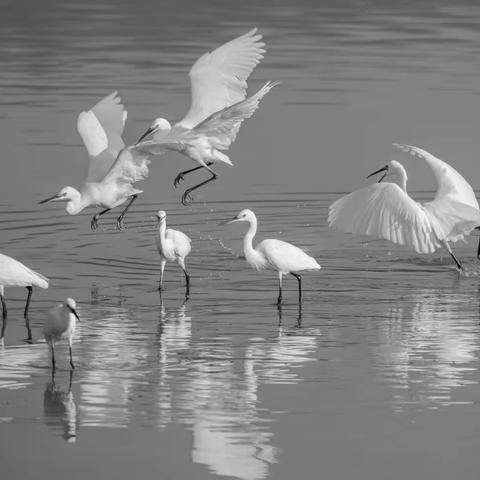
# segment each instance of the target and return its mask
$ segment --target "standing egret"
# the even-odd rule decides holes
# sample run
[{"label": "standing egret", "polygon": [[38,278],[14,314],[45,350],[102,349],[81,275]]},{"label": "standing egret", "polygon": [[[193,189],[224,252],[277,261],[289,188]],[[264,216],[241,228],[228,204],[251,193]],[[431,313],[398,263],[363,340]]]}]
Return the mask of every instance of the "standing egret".
[{"label": "standing egret", "polygon": [[159,231],[155,239],[158,251],[161,257],[161,265],[159,290],[162,291],[164,269],[167,261],[176,261],[182,269],[184,273],[186,282],[185,299],[189,297],[190,278],[185,267],[185,257],[191,252],[191,241],[189,237],[180,231],[166,228],[166,211],[160,210],[157,215]]},{"label": "standing egret", "polygon": [[[437,191],[432,201],[421,204],[413,200],[406,191],[407,179],[406,169],[394,159],[368,177],[385,171],[379,182],[353,192],[335,201],[329,208],[328,222],[330,227],[349,233],[377,236],[402,245],[407,245],[419,253],[431,253],[441,246],[445,247],[453,258],[458,269],[463,269],[450,247],[449,242],[455,242],[462,239],[480,224],[480,213],[472,188],[458,172],[445,162],[416,147],[394,144],[397,148],[425,159],[437,179]],[[379,183],[387,176],[395,178],[399,183]]]},{"label": "standing egret", "polygon": [[[177,151],[199,163],[198,167],[179,173],[173,182],[176,188],[183,179],[185,174],[204,168],[211,174],[210,178],[186,190],[182,196],[182,203],[185,205],[193,200],[191,192],[216,179],[216,173],[209,167],[217,161],[232,165],[230,158],[219,150],[228,150],[235,138],[244,119],[250,118],[257,108],[260,100],[279,82],[268,82],[255,94],[246,99],[247,80],[254,68],[263,57],[265,43],[261,42],[262,36],[256,33],[257,29],[252,30],[201,56],[191,68],[189,74],[191,86],[191,106],[184,118],[172,126],[165,118],[157,118],[140,138],[137,144],[152,154],[161,154],[168,150]],[[142,142],[147,136],[154,135],[150,141]]]},{"label": "standing egret", "polygon": [[66,211],[71,215],[76,215],[89,205],[105,209],[93,216],[91,223],[91,230],[97,230],[99,217],[129,199],[129,202],[118,218],[116,226],[119,230],[124,228],[123,219],[129,207],[142,191],[133,187],[134,183],[143,179],[148,175],[148,166],[149,162],[144,152],[140,153],[133,147],[126,148],[121,136],[123,132],[127,116],[127,112],[121,103],[116,91],[99,101],[89,112],[81,112],[77,121],[77,128],[87,150],[90,161],[87,176],[80,191],[70,186],[65,187],[57,194],[38,203],[42,204],[49,201],[68,201]]},{"label": "standing egret", "polygon": [[250,226],[244,238],[243,247],[246,260],[250,265],[258,270],[269,268],[276,270],[279,275],[279,295],[277,301],[278,306],[282,300],[282,276],[289,273],[297,279],[298,283],[298,301],[300,306],[302,293],[301,284],[301,277],[297,272],[304,270],[319,270],[321,267],[314,258],[308,255],[301,249],[289,243],[275,239],[266,239],[257,244],[254,249],[252,242],[257,230],[257,219],[253,211],[244,208],[235,218],[222,223],[227,224],[239,221],[244,221],[248,222]]},{"label": "standing egret", "polygon": [[55,370],[55,365],[54,344],[62,340],[66,341],[69,347],[70,363],[72,371],[75,368],[72,356],[72,340],[76,326],[76,320],[80,320],[76,311],[76,302],[71,298],[67,298],[65,302],[56,305],[49,310],[43,327],[43,332],[46,342],[50,345],[52,360],[52,370]]},{"label": "standing egret", "polygon": [[24,311],[24,317],[28,335],[28,340],[32,339],[31,331],[29,322],[28,311],[32,294],[33,286],[45,289],[49,287],[49,281],[45,276],[30,269],[20,262],[4,254],[0,254],[0,299],[2,304],[3,314],[3,320],[0,338],[0,345],[4,345],[4,337],[7,320],[7,311],[4,293],[5,287],[27,287],[28,294]]}]

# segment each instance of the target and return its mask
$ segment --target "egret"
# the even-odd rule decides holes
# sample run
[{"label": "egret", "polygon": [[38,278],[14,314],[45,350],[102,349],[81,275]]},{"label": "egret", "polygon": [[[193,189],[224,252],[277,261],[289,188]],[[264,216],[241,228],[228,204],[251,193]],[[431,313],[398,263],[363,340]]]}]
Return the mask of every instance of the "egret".
[{"label": "egret", "polygon": [[56,361],[55,363],[54,344],[62,340],[66,341],[69,347],[70,363],[72,371],[75,368],[72,356],[72,340],[76,326],[76,320],[80,320],[76,311],[76,302],[71,298],[67,298],[65,302],[56,305],[49,310],[43,327],[43,332],[46,342],[50,345],[52,360],[52,370],[55,370]]},{"label": "egret", "polygon": [[[250,118],[258,107],[259,102],[278,82],[268,82],[255,94],[246,99],[247,79],[253,70],[263,57],[265,43],[261,42],[262,36],[256,33],[258,29],[253,29],[245,34],[228,42],[198,58],[190,70],[189,74],[191,86],[191,106],[184,118],[172,126],[165,118],[157,118],[140,138],[136,144],[152,154],[161,154],[168,150],[178,151],[201,165],[179,173],[173,182],[176,188],[183,179],[185,174],[204,168],[211,174],[210,178],[186,190],[181,198],[184,205],[193,201],[192,192],[216,179],[217,175],[210,167],[214,162],[223,162],[232,165],[230,158],[219,150],[228,150],[235,138],[244,119]],[[152,140],[141,142],[152,134]]]},{"label": "egret", "polygon": [[94,232],[98,227],[98,220],[101,215],[129,200],[128,204],[117,219],[116,227],[120,230],[124,228],[123,219],[127,211],[134,201],[142,191],[133,187],[134,183],[143,179],[148,175],[148,166],[150,162],[144,152],[140,153],[132,146],[126,148],[121,136],[123,132],[127,116],[127,112],[121,103],[116,91],[104,98],[88,111],[80,113],[77,122],[77,128],[89,155],[89,166],[87,175],[80,191],[70,186],[64,187],[59,193],[39,202],[41,204],[51,201],[67,201],[66,210],[69,215],[76,215],[87,207],[93,206],[105,209],[94,215],[91,221],[91,228]]},{"label": "egret", "polygon": [[257,244],[254,249],[252,242],[257,230],[257,219],[253,211],[249,209],[243,209],[237,216],[222,223],[227,224],[240,221],[245,221],[249,223],[249,228],[244,238],[243,244],[243,248],[246,260],[250,265],[258,270],[269,268],[276,270],[279,276],[279,293],[277,301],[277,305],[281,304],[282,298],[282,276],[289,273],[297,279],[298,283],[298,301],[301,305],[302,292],[301,283],[301,275],[295,272],[306,270],[319,270],[321,267],[314,258],[305,253],[303,250],[289,243],[276,239],[266,239]]},{"label": "egret", "polygon": [[161,257],[161,265],[159,290],[162,290],[164,270],[167,261],[176,261],[182,269],[184,273],[186,282],[185,299],[189,297],[190,278],[185,266],[185,259],[191,251],[191,241],[189,237],[180,231],[166,228],[166,211],[160,210],[157,214],[159,232],[155,238],[158,251]]},{"label": "egret", "polygon": [[[406,191],[407,175],[405,168],[395,159],[367,177],[384,172],[378,183],[355,191],[335,201],[329,208],[328,221],[330,227],[349,233],[371,235],[413,248],[417,253],[431,253],[441,246],[445,247],[453,259],[458,269],[462,271],[462,266],[453,253],[449,243],[461,240],[480,224],[480,211],[472,188],[464,178],[450,165],[419,148],[408,145],[393,144],[400,149],[417,156],[425,160],[435,176],[437,183],[437,191],[432,201],[421,204],[413,200]],[[387,176],[393,177],[398,183],[380,183]]]},{"label": "egret", "polygon": [[0,338],[0,345],[4,345],[4,337],[7,320],[7,309],[4,294],[5,287],[27,287],[28,294],[24,311],[24,317],[28,335],[28,340],[32,339],[31,331],[29,322],[28,311],[31,299],[33,286],[45,289],[49,287],[49,280],[41,274],[32,270],[20,262],[4,254],[0,254],[0,299],[2,304],[3,314],[3,320]]}]

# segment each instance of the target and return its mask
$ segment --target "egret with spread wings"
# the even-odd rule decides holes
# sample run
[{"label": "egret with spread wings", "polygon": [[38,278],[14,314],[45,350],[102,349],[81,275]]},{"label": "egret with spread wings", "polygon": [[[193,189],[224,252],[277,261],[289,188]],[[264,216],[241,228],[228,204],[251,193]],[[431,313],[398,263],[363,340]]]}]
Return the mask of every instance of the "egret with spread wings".
[{"label": "egret with spread wings", "polygon": [[[417,253],[431,253],[443,245],[448,251],[460,271],[462,266],[451,250],[449,243],[461,240],[480,224],[480,211],[472,188],[464,178],[451,166],[418,147],[407,145],[393,144],[402,150],[425,160],[432,171],[437,181],[437,191],[432,201],[421,204],[413,200],[406,191],[407,179],[407,172],[400,163],[394,160],[369,176],[384,172],[378,183],[355,191],[335,201],[329,208],[328,222],[331,227],[348,233],[371,235],[413,248]],[[398,183],[379,183],[387,176],[395,177]]]},{"label": "egret with spread wings", "polygon": [[[210,178],[186,190],[182,197],[182,203],[186,204],[193,200],[191,193],[200,187],[216,179],[216,173],[210,168],[213,163],[220,162],[232,165],[230,158],[219,150],[228,150],[235,139],[243,120],[252,116],[258,107],[259,101],[279,82],[268,82],[255,94],[246,99],[247,79],[253,70],[263,57],[265,43],[261,42],[262,36],[254,29],[201,56],[194,64],[189,73],[191,85],[191,106],[185,117],[173,126],[164,118],[157,118],[137,142],[137,147],[151,154],[161,154],[168,150],[177,151],[199,163],[198,167],[179,173],[173,183],[177,187],[186,174],[205,167],[211,174]],[[151,140],[142,141],[151,135]]]},{"label": "egret with spread wings", "polygon": [[127,116],[126,112],[116,91],[100,101],[87,112],[80,113],[77,123],[77,128],[87,150],[90,161],[87,176],[80,191],[70,186],[64,187],[59,193],[40,202],[44,203],[50,201],[67,201],[66,210],[70,215],[76,215],[89,206],[104,208],[92,218],[91,225],[92,230],[97,230],[99,217],[114,208],[122,204],[128,199],[128,204],[117,219],[117,229],[124,229],[123,219],[129,207],[142,191],[133,187],[134,183],[145,178],[148,174],[148,155],[144,152],[137,151],[135,147],[126,147],[121,136],[123,132]]}]

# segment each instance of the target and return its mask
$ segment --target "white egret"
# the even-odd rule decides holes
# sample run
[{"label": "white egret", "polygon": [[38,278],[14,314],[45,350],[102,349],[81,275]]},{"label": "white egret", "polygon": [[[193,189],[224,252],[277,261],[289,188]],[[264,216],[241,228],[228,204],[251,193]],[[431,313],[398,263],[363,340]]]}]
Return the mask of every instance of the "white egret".
[{"label": "white egret", "polygon": [[[186,204],[193,200],[191,192],[216,179],[216,173],[209,167],[217,161],[232,165],[230,158],[219,150],[227,150],[235,139],[243,120],[252,116],[260,101],[278,82],[268,82],[260,90],[250,97],[246,98],[247,80],[254,68],[263,57],[265,43],[261,42],[262,36],[256,33],[258,29],[253,29],[245,34],[228,42],[212,51],[204,54],[195,62],[189,73],[191,88],[191,106],[185,117],[172,127],[165,118],[157,118],[136,143],[151,154],[161,154],[168,150],[177,151],[199,163],[198,167],[179,173],[173,182],[176,188],[186,174],[202,168],[206,169],[212,174],[210,178],[186,190],[182,197],[182,203]],[[141,141],[152,134],[152,140],[144,142]]]},{"label": "white egret", "polygon": [[123,219],[129,207],[142,191],[132,187],[134,183],[147,177],[149,161],[146,157],[145,152],[140,153],[133,147],[126,148],[121,136],[123,132],[127,116],[127,112],[121,103],[121,99],[117,96],[117,92],[113,92],[99,102],[87,112],[80,113],[77,122],[77,128],[87,150],[90,161],[87,176],[80,191],[70,186],[65,187],[57,194],[39,202],[41,204],[50,201],[67,201],[66,211],[71,215],[79,214],[84,208],[91,206],[105,208],[93,217],[91,223],[91,230],[97,230],[99,217],[129,199],[129,203],[117,219],[117,229],[124,229]]},{"label": "white egret", "polygon": [[72,370],[75,368],[72,356],[72,341],[76,326],[76,320],[80,320],[76,311],[76,302],[71,298],[67,298],[65,302],[56,305],[49,310],[43,327],[43,332],[46,342],[50,345],[52,360],[52,369],[55,370],[56,361],[55,363],[54,344],[62,340],[66,341],[69,347],[70,363]]},{"label": "white egret", "polygon": [[[381,172],[385,172],[379,182],[351,193],[335,201],[329,208],[328,222],[330,227],[349,233],[371,235],[413,248],[417,253],[431,253],[441,246],[446,248],[455,262],[458,269],[463,269],[450,247],[449,242],[455,242],[462,239],[480,224],[480,212],[473,190],[466,180],[451,166],[423,150],[413,146],[394,144],[398,148],[424,159],[432,170],[437,182],[437,190],[433,200],[422,204],[415,201],[406,192],[407,174],[404,168],[399,162],[392,160],[385,166],[373,173],[369,177]],[[379,183],[387,176],[394,177],[399,183]]]},{"label": "white egret", "polygon": [[29,322],[28,311],[32,294],[33,286],[45,289],[49,287],[49,280],[41,274],[32,270],[20,262],[4,254],[0,254],[0,299],[2,304],[3,314],[3,320],[0,338],[0,345],[4,345],[4,337],[7,321],[7,309],[4,294],[5,287],[27,287],[28,293],[24,313],[25,324],[28,332],[28,340],[32,339],[31,331]]},{"label": "white egret", "polygon": [[258,270],[268,268],[276,270],[279,276],[279,295],[277,301],[277,305],[281,303],[282,299],[282,276],[289,273],[297,279],[298,283],[298,300],[300,305],[302,296],[301,277],[297,272],[305,270],[319,270],[321,267],[315,259],[296,246],[278,239],[266,239],[257,244],[254,249],[252,242],[257,230],[257,219],[253,211],[249,209],[244,209],[234,218],[222,223],[227,224],[239,221],[245,221],[249,223],[249,228],[244,238],[243,247],[246,260],[250,265]]},{"label": "white egret", "polygon": [[158,225],[159,231],[155,238],[158,251],[161,257],[161,265],[159,290],[162,290],[164,270],[167,261],[176,261],[182,269],[185,275],[186,285],[185,298],[189,298],[190,278],[185,266],[185,259],[191,251],[191,241],[189,237],[180,231],[166,228],[166,212],[162,210],[157,212]]}]

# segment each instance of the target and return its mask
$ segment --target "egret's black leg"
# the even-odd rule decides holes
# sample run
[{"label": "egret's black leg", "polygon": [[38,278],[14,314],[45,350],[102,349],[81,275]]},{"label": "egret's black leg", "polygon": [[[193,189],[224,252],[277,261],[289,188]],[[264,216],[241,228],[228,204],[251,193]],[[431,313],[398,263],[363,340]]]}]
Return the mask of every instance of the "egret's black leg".
[{"label": "egret's black leg", "polygon": [[459,270],[461,271],[462,270],[462,266],[453,253],[453,252],[449,251],[451,252],[449,252],[454,261],[455,262],[458,269]]},{"label": "egret's black leg", "polygon": [[70,373],[69,378],[69,382],[68,393],[71,393],[72,387],[73,374],[73,370],[71,370]]},{"label": "egret's black leg", "polygon": [[[204,168],[203,165],[201,165],[194,168],[181,172],[175,177],[174,181],[174,185],[175,189],[180,183],[180,182],[184,180],[184,175],[185,175],[194,171]],[[213,162],[207,162],[206,165],[209,166],[213,164]]]},{"label": "egret's black leg", "polygon": [[130,200],[126,207],[121,213],[117,220],[116,227],[117,230],[123,230],[124,226],[123,219],[127,211],[133,203],[138,196],[138,194],[133,194],[135,195],[132,195]]},{"label": "egret's black leg", "polygon": [[191,196],[191,192],[195,190],[196,190],[202,186],[207,184],[213,181],[218,177],[215,173],[211,171],[212,175],[211,178],[207,179],[207,180],[196,185],[186,190],[182,196],[182,200],[181,201],[183,205],[187,205],[192,202],[193,202],[193,197]]},{"label": "egret's black leg", "polygon": [[298,283],[298,300],[299,304],[301,304],[302,298],[301,278],[302,277],[298,274],[291,272],[290,272],[292,276],[293,276],[297,279]]},{"label": "egret's black leg", "polygon": [[91,221],[91,230],[94,231],[98,229],[98,220],[100,216],[106,213],[111,210],[108,208],[95,215],[93,217]]},{"label": "egret's black leg", "polygon": [[6,328],[7,320],[7,309],[5,300],[4,296],[0,293],[0,298],[2,305],[2,326],[0,340],[0,345],[2,345]]},{"label": "egret's black leg", "polygon": [[282,275],[280,272],[279,277],[279,294],[277,300],[277,306],[279,306],[281,304],[282,300]]},{"label": "egret's black leg", "polygon": [[184,275],[185,273],[186,286],[185,295],[185,299],[187,299],[189,298],[190,288],[190,277],[187,272],[186,269],[183,269]]},{"label": "egret's black leg", "polygon": [[27,338],[30,342],[32,340],[32,336],[31,331],[28,314],[28,311],[32,294],[32,290],[33,290],[31,286],[27,286],[28,294],[25,308],[24,313],[25,324],[27,329]]},{"label": "egret's black leg", "polygon": [[55,360],[54,347],[53,342],[52,340],[51,346],[52,364],[52,371],[55,372],[56,364]]},{"label": "egret's black leg", "polygon": [[72,354],[72,348],[70,344],[69,345],[69,349],[70,361],[71,369],[74,370],[75,368],[73,361]]},{"label": "egret's black leg", "polygon": [[[480,261],[480,237],[479,240],[477,250],[477,259],[479,259]],[[480,230],[480,226],[478,227],[477,227],[474,229]]]}]

